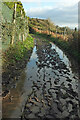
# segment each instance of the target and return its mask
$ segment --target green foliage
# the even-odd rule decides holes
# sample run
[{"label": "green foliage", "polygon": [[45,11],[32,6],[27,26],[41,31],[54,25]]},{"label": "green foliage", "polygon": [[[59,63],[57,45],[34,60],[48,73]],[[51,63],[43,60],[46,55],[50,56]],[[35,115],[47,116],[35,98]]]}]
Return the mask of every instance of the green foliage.
[{"label": "green foliage", "polygon": [[[14,42],[15,44],[18,40],[22,41],[23,39],[22,40],[23,33],[25,38],[24,39],[27,37],[29,29],[28,27],[27,16],[25,18],[25,13],[22,3],[17,1],[17,2],[3,2],[2,5],[2,15],[3,19],[2,24],[2,47],[4,52],[8,47],[11,42],[13,34],[14,36]],[[13,18],[14,14],[13,16],[14,12],[14,5],[15,3],[17,4],[16,8],[16,12],[15,25],[13,21],[14,17]]]},{"label": "green foliage", "polygon": [[[50,37],[52,36],[46,34],[45,32],[45,34],[41,33],[43,34],[40,33],[36,30],[37,31],[36,34],[37,35],[38,35],[44,38],[48,39],[53,42],[57,44],[62,49],[71,55],[76,59],[78,58],[80,61],[80,39],[79,41],[80,35],[80,31],[79,31],[75,28],[76,29],[71,29],[68,27],[59,27],[58,25],[54,25],[54,23],[51,23],[53,22],[49,19],[45,20],[47,19],[41,19],[29,18],[29,25],[30,31],[31,33],[35,33],[32,28],[33,27],[38,29],[38,30],[47,31],[47,29],[50,33],[50,31],[54,33],[55,35],[55,36],[53,37]],[[57,38],[58,37],[55,37],[56,35],[56,31],[57,29],[57,34],[58,32],[57,36],[62,34],[62,36]],[[66,39],[64,39],[65,37],[66,35]]]},{"label": "green foliage", "polygon": [[26,56],[27,58],[27,55],[28,51],[32,50],[34,44],[33,39],[33,38],[29,35],[24,42],[22,42],[20,41],[15,44],[9,46],[8,50],[6,50],[4,54],[6,55],[3,55],[3,62],[4,60],[6,65],[9,64],[9,65],[12,64],[16,64],[19,60],[20,62],[23,58],[24,60]]},{"label": "green foliage", "polygon": [[[2,10],[1,11],[3,20],[2,21],[3,23],[8,22],[12,22],[13,17],[12,19],[13,15],[13,9],[10,9],[5,3],[1,2]],[[7,2],[6,1],[6,3],[7,3]]]},{"label": "green foliage", "polygon": [[62,31],[59,26],[57,27],[55,26],[53,22],[49,19],[45,20],[47,19],[43,20],[45,19],[30,18],[29,19],[29,26],[35,27],[41,30],[48,30],[52,32],[56,32],[56,28],[57,28],[57,32],[60,33],[62,33]]},{"label": "green foliage", "polygon": [[[43,39],[45,39],[49,42],[52,42],[56,44],[56,45],[62,49],[64,50],[62,51],[64,51],[71,56],[76,60],[80,62],[80,54],[79,49],[80,49],[77,45],[78,49],[75,48],[77,47],[74,48],[73,44],[68,42],[69,41],[64,41],[61,39],[56,38],[52,37],[51,36],[46,34],[42,34],[37,32],[36,34],[33,34],[40,37]],[[78,42],[78,44],[79,44],[79,43]]]},{"label": "green foliage", "polygon": [[22,13],[25,18],[25,13],[22,3],[20,1],[16,1],[18,2],[5,2],[3,3],[10,9],[14,10],[14,4],[16,3],[17,5],[16,12],[17,10],[17,17],[20,17],[21,15],[21,9],[23,12]]}]

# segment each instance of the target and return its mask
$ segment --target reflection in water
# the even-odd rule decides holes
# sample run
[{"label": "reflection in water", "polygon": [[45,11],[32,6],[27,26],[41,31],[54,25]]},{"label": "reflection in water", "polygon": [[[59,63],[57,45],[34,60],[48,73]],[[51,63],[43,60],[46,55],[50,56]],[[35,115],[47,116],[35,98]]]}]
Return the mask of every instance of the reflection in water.
[{"label": "reflection in water", "polygon": [[65,55],[64,51],[63,51],[53,43],[51,43],[52,45],[52,50],[53,48],[56,49],[56,53],[57,52],[59,56],[62,60],[68,67],[71,71],[72,69],[72,72],[76,72],[77,76],[79,74],[78,71],[79,73],[78,68],[78,62],[73,59],[69,56],[68,58],[67,55]]},{"label": "reflection in water", "polygon": [[[33,53],[29,62],[27,65],[27,79],[26,90],[27,88],[30,92],[28,95],[28,99],[27,99],[23,114],[22,118],[56,118],[63,118],[67,119],[72,118],[79,118],[79,111],[78,86],[78,76],[77,76],[73,73],[71,68],[71,64],[68,58],[67,57],[58,47],[51,43],[51,46],[50,44],[43,41],[37,40],[37,43],[35,47],[34,48]],[[35,59],[34,57],[35,55]]]},{"label": "reflection in water", "polygon": [[73,72],[74,76],[80,77],[79,76],[80,73],[79,72],[79,67],[78,62],[73,59],[69,56],[69,57],[66,55],[65,55],[64,51],[63,51],[53,43],[51,43],[52,47],[52,49],[56,49],[56,51],[58,54],[60,58],[67,66],[71,73],[72,74]]},{"label": "reflection in water", "polygon": [[23,114],[22,117],[25,118],[56,118],[72,118],[79,117],[79,112],[78,89],[79,91],[78,86],[79,85],[78,78],[74,72],[73,74],[71,67],[71,63],[68,58],[64,53],[63,51],[59,49],[56,45],[52,43],[50,44],[44,41],[38,40],[39,39],[35,40],[35,45],[30,59],[25,69],[25,70],[21,76],[22,76],[19,82],[16,87],[16,88],[11,90],[11,96],[13,96],[12,100],[13,101],[8,103],[9,99],[5,101],[3,101],[3,109],[6,107],[4,107],[6,104],[7,111],[5,110],[3,111],[6,116],[10,116],[12,118],[19,118],[21,114]]},{"label": "reflection in water", "polygon": [[2,104],[3,110],[2,111],[4,119],[5,118],[10,118],[8,117],[12,118],[16,118],[20,116],[21,114],[22,105],[24,100],[23,97],[23,91],[24,93],[23,88],[25,77],[25,71],[23,71],[19,80],[13,88],[11,89],[10,94],[6,99],[3,99]]},{"label": "reflection in water", "polygon": [[59,49],[54,43],[50,43],[52,44],[52,49],[56,49],[56,51],[58,54],[61,60],[71,69],[70,66],[71,68],[71,63],[68,58],[61,49]]}]

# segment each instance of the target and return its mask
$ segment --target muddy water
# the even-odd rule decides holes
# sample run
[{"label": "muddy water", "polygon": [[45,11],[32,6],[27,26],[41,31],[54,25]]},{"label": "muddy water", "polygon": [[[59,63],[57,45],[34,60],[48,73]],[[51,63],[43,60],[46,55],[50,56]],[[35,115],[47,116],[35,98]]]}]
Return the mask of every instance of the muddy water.
[{"label": "muddy water", "polygon": [[41,39],[36,39],[35,41],[35,45],[30,59],[25,69],[25,71],[23,71],[22,77],[18,84],[16,88],[11,90],[12,94],[11,95],[13,96],[11,101],[8,104],[9,98],[6,103],[8,110],[4,112],[5,114],[5,116],[12,118],[17,118],[21,117],[26,119],[29,118],[68,118],[66,119],[73,118],[79,118],[79,97],[80,97],[79,93],[80,89],[79,87],[80,85],[78,77],[78,74],[72,71],[71,67],[71,63],[67,57],[55,44],[51,43],[50,44],[45,41],[39,40]]}]

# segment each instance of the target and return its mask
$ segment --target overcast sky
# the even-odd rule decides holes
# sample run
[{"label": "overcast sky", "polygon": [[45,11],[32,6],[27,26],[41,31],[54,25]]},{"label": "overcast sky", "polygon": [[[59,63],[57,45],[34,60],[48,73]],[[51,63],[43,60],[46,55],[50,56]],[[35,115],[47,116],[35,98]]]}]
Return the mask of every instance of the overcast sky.
[{"label": "overcast sky", "polygon": [[67,26],[71,28],[74,28],[78,26],[78,1],[80,0],[68,0],[70,1],[66,0],[21,0],[22,2],[27,16],[31,17],[40,18],[45,18],[43,19],[49,18],[53,21],[55,25],[63,26]]}]

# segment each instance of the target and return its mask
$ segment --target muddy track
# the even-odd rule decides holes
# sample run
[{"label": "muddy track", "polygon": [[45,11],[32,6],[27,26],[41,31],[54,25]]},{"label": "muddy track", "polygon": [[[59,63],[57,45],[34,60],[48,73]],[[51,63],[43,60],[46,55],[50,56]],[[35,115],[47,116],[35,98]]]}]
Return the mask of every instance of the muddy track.
[{"label": "muddy track", "polygon": [[79,117],[79,106],[78,87],[78,78],[71,70],[63,61],[52,45],[53,44],[48,43],[45,41],[38,39],[36,40],[35,38],[35,45],[33,53],[29,62],[28,61],[27,70],[27,82],[25,85],[27,89],[25,90],[30,90],[28,97],[26,100],[26,102],[22,116],[22,119],[33,118],[41,118],[39,119],[46,118],[60,118],[69,119],[73,118],[78,119]]}]

